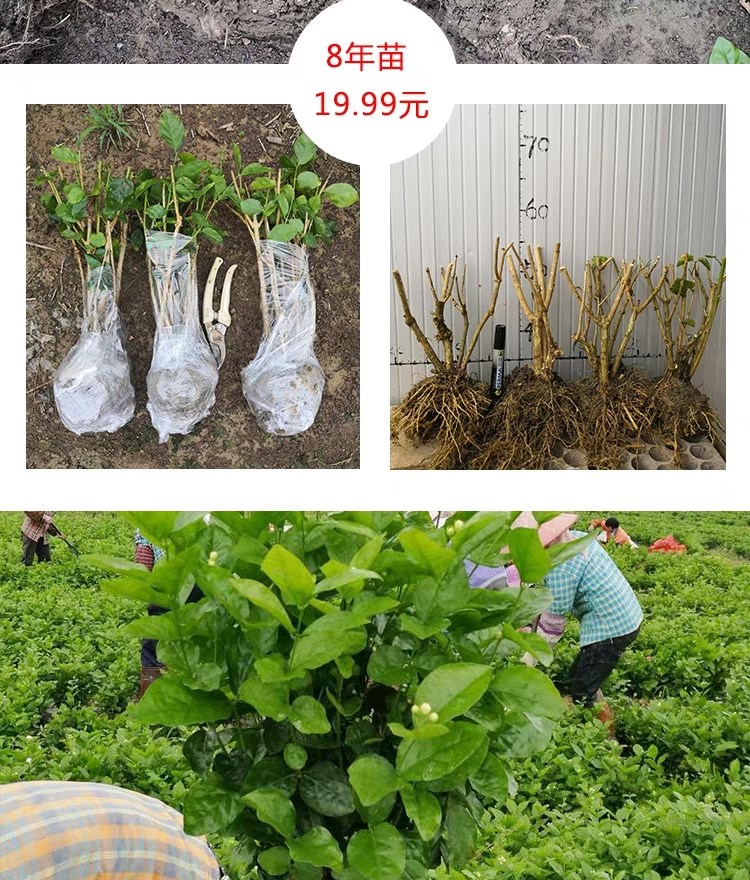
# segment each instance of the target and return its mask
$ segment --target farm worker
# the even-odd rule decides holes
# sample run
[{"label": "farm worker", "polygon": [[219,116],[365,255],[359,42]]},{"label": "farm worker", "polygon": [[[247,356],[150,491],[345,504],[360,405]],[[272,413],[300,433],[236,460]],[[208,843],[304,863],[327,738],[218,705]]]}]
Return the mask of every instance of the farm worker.
[{"label": "farm worker", "polygon": [[168,880],[220,880],[221,870],[207,843],[201,838],[190,836],[183,831],[183,815],[156,799],[111,785],[92,783],[41,781],[0,785],[0,876],[5,880]]},{"label": "farm worker", "polygon": [[22,561],[25,566],[32,566],[35,554],[39,562],[49,562],[51,557],[48,534],[51,528],[54,534],[54,512],[46,511],[44,512],[25,512],[25,517],[21,529],[21,533],[23,552]]},{"label": "farm worker", "polygon": [[[141,662],[140,683],[138,698],[142,697],[150,685],[163,673],[164,665],[158,660],[157,651],[157,639],[143,639],[141,643]],[[135,562],[144,565],[150,572],[164,555],[164,551],[149,541],[136,529],[134,533],[135,553]],[[195,585],[186,601],[190,603],[197,602],[204,597],[203,592]],[[148,608],[148,614],[152,616],[164,614],[169,610],[158,605],[150,604]]]},{"label": "farm worker", "polygon": [[[564,615],[570,613],[580,620],[580,650],[573,664],[571,678],[571,694],[574,701],[592,707],[597,701],[598,692],[626,649],[637,637],[643,618],[643,612],[633,590],[611,557],[599,542],[594,542],[570,559],[553,568],[540,582],[552,593],[553,599],[549,612]],[[574,540],[586,534],[570,529],[577,518],[576,514],[562,514],[538,527],[540,540],[545,547]],[[523,512],[513,526],[535,527],[536,523],[532,513]]]},{"label": "farm worker", "polygon": [[610,517],[605,520],[596,519],[591,521],[589,525],[589,531],[599,527],[604,530],[598,538],[602,543],[613,543],[617,546],[637,547],[638,546],[621,526],[618,519],[614,517]]},{"label": "farm worker", "polygon": [[[138,698],[142,697],[148,688],[161,674],[163,666],[158,660],[156,651],[157,641],[153,639],[143,639],[141,643],[141,660],[140,683]],[[135,562],[143,565],[150,571],[163,555],[163,550],[150,542],[136,529],[134,533],[135,553]],[[165,613],[166,609],[156,605],[148,605],[148,615],[157,615]]]}]

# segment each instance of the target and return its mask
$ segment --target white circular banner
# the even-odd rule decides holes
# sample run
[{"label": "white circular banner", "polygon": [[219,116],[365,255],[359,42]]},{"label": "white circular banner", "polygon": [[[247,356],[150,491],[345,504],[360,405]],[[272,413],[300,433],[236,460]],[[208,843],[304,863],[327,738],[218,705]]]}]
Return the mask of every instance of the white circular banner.
[{"label": "white circular banner", "polygon": [[300,35],[289,62],[297,86],[292,108],[302,129],[320,148],[341,159],[357,164],[373,160],[391,163],[405,159],[429,145],[446,125],[454,106],[451,84],[456,58],[442,30],[425,14],[402,0],[340,0],[317,16]]}]

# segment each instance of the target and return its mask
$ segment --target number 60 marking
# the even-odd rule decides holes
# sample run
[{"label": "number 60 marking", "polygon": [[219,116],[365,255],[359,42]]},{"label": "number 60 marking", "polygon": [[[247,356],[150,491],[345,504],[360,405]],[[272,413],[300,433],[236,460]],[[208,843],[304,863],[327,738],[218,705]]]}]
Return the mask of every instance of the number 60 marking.
[{"label": "number 60 marking", "polygon": [[547,205],[545,204],[537,206],[534,205],[534,198],[531,198],[526,207],[522,211],[529,220],[547,220],[549,209]]}]

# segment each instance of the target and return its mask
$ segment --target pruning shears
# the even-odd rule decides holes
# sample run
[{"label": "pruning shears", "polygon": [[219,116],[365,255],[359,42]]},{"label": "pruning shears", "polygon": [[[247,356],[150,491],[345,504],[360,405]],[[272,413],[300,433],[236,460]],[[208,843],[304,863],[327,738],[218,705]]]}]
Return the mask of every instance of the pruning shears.
[{"label": "pruning shears", "polygon": [[209,274],[206,284],[203,298],[202,319],[210,347],[218,366],[221,367],[226,357],[226,336],[227,330],[231,323],[231,317],[229,309],[232,279],[238,264],[230,266],[224,279],[220,301],[219,310],[215,312],[213,301],[214,289],[219,270],[224,262],[222,258],[217,257],[214,262]]}]

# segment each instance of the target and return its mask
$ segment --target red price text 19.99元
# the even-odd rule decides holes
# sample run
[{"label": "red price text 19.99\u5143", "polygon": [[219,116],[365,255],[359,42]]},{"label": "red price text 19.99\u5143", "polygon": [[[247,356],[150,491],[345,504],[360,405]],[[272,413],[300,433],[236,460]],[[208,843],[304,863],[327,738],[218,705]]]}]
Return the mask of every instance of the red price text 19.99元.
[{"label": "red price text 19.99\u5143", "polygon": [[389,91],[378,94],[371,91],[364,92],[358,99],[343,91],[330,95],[325,92],[316,93],[319,104],[315,115],[322,116],[341,116],[350,115],[375,116],[373,115],[390,116],[397,115],[401,120],[411,115],[419,119],[426,119],[429,115],[429,104],[425,91],[404,92],[398,95]]}]

